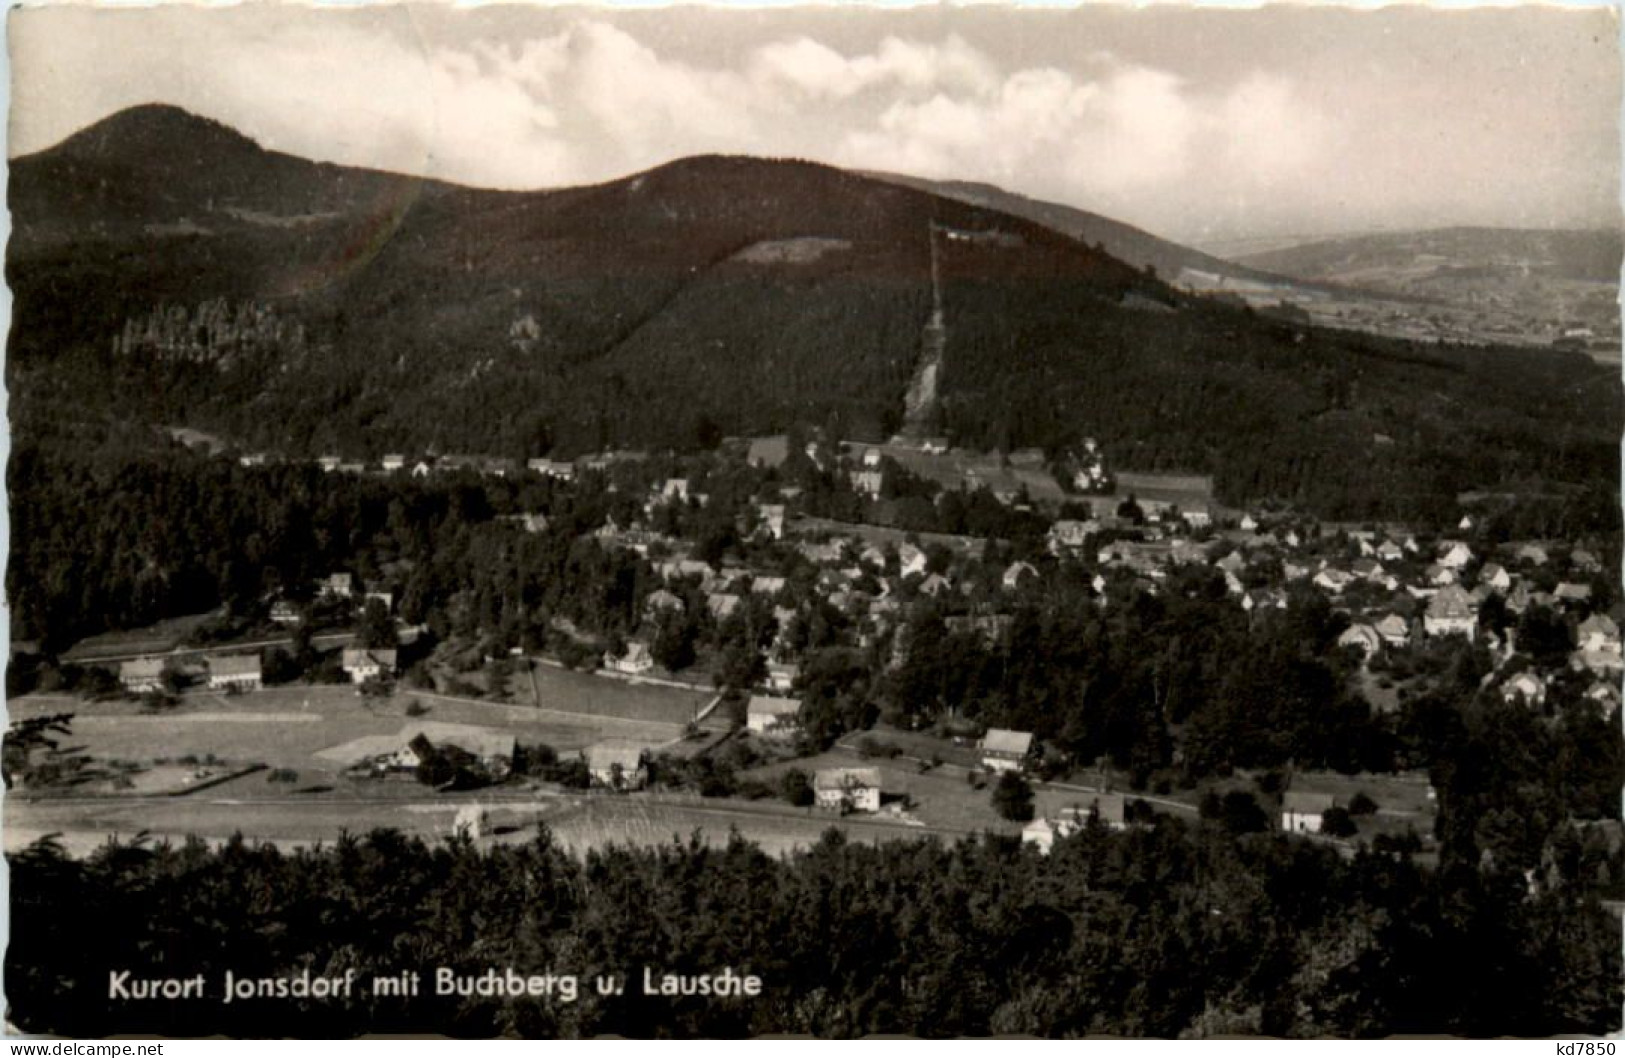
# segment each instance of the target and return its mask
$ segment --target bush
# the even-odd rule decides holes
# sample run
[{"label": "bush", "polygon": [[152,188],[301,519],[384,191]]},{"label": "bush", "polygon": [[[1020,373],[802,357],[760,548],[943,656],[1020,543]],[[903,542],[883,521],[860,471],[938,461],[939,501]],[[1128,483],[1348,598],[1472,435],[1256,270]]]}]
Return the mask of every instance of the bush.
[{"label": "bush", "polygon": [[1333,806],[1324,812],[1320,832],[1330,836],[1342,838],[1351,837],[1357,832],[1357,828],[1348,810],[1340,806]]},{"label": "bush", "polygon": [[1364,792],[1360,791],[1355,794],[1348,806],[1348,814],[1356,816],[1371,815],[1377,812],[1378,806],[1376,802]]},{"label": "bush", "polygon": [[1025,779],[1018,772],[1008,771],[1001,774],[992,794],[992,804],[1002,819],[1018,822],[1027,822],[1033,818],[1033,791]]},{"label": "bush", "polygon": [[797,768],[791,768],[784,772],[780,780],[780,795],[790,804],[797,807],[807,807],[815,802],[815,794],[810,777],[805,771]]},{"label": "bush", "polygon": [[893,744],[880,741],[869,736],[864,736],[857,741],[856,747],[860,756],[867,759],[880,758],[890,759],[899,756],[902,752],[901,748]]},{"label": "bush", "polygon": [[429,713],[429,707],[425,706],[420,700],[414,698],[409,700],[405,708],[405,715],[414,718],[423,716]]}]

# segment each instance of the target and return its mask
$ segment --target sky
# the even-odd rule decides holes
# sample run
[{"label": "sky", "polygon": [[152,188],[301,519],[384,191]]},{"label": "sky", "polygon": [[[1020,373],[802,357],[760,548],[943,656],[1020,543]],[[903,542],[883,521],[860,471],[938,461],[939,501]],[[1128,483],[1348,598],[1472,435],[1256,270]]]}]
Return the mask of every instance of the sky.
[{"label": "sky", "polygon": [[1009,190],[1096,211],[1191,244],[1215,246],[1241,239],[1469,224],[1524,227],[1618,226],[1620,214],[1620,30],[1613,10],[1272,7],[1247,11],[1165,5],[1057,10],[980,7],[666,8],[377,6],[350,10],[264,4],[224,8],[28,8],[11,12],[12,107],[8,149],[12,157],[42,149],[128,105],[164,101],[229,124],[269,147],[312,158],[508,189],[597,183],[697,152],[805,158],[848,167],[995,183]]}]

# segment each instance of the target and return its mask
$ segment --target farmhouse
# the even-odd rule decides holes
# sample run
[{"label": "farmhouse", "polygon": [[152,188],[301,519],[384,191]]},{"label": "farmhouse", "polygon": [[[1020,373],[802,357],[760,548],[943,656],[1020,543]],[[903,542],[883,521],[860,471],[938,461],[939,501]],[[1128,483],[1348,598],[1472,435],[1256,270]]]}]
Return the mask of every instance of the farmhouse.
[{"label": "farmhouse", "polygon": [[607,739],[586,748],[583,752],[592,781],[596,784],[614,790],[640,790],[648,781],[647,755],[644,744],[623,739]]},{"label": "farmhouse", "polygon": [[256,654],[213,657],[206,658],[209,689],[244,691],[257,690],[262,686],[261,658]]},{"label": "farmhouse", "polygon": [[1020,771],[1032,751],[1033,733],[993,728],[988,730],[979,744],[983,766],[993,771]]},{"label": "farmhouse", "polygon": [[1506,681],[1502,688],[1503,697],[1509,702],[1515,702],[1521,699],[1527,706],[1538,707],[1544,703],[1547,689],[1544,681],[1535,674],[1525,670]]},{"label": "farmhouse", "polygon": [[878,470],[863,469],[852,471],[849,477],[851,485],[854,491],[874,498],[879,497],[883,488],[883,473]]},{"label": "farmhouse", "polygon": [[348,598],[354,594],[354,584],[352,574],[345,572],[334,572],[323,580],[318,582],[318,589],[321,596],[325,598],[333,597]]},{"label": "farmhouse", "polygon": [[800,674],[799,665],[787,662],[768,662],[767,667],[767,685],[773,690],[781,693],[790,691]]},{"label": "farmhouse", "polygon": [[877,812],[880,808],[881,782],[879,769],[872,767],[822,769],[816,772],[813,781],[816,804],[820,808],[839,811]]},{"label": "farmhouse", "polygon": [[779,737],[792,735],[799,728],[798,717],[800,703],[797,699],[754,695],[750,698],[747,708],[747,729],[754,734]]},{"label": "farmhouse", "polygon": [[527,461],[527,468],[531,471],[556,480],[569,481],[574,478],[574,467],[571,462],[544,458],[534,458]]},{"label": "farmhouse", "polygon": [[297,625],[301,619],[299,608],[291,601],[283,599],[273,603],[270,609],[270,620],[274,623],[286,625]]},{"label": "farmhouse", "polygon": [[403,469],[405,465],[405,455],[397,453],[391,453],[383,456],[381,462],[382,469],[387,473],[391,473]]},{"label": "farmhouse", "polygon": [[603,660],[604,667],[612,671],[630,675],[636,675],[649,672],[655,664],[646,644],[636,639],[627,642],[625,654],[618,656],[606,651]]},{"label": "farmhouse", "polygon": [[343,648],[342,667],[353,683],[360,684],[369,680],[393,678],[396,673],[397,652],[394,648],[384,649],[353,646]]},{"label": "farmhouse", "polygon": [[1283,830],[1289,833],[1320,833],[1324,815],[1336,802],[1331,794],[1304,793],[1289,791],[1283,795],[1281,825]]},{"label": "farmhouse", "polygon": [[162,686],[162,675],[165,661],[160,658],[141,658],[135,660],[123,662],[120,667],[119,678],[125,689],[133,693],[144,693],[157,690]]},{"label": "farmhouse", "polygon": [[403,745],[391,762],[398,768],[413,768],[432,757],[437,749],[452,747],[471,756],[495,781],[506,777],[511,769],[516,747],[516,737],[511,733],[454,724],[440,724],[431,722],[404,726],[398,737]]}]

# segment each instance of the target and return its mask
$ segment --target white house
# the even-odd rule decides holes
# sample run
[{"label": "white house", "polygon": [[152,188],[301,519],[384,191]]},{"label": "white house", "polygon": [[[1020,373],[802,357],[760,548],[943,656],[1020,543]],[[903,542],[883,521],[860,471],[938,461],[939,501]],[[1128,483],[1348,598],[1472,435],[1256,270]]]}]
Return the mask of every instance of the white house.
[{"label": "white house", "polygon": [[645,744],[623,739],[607,739],[582,750],[592,781],[596,784],[612,790],[640,790],[648,781],[647,753]]},{"label": "white house", "polygon": [[821,769],[814,773],[813,784],[816,804],[819,808],[840,811],[878,812],[881,799],[881,779],[879,769],[872,767]]},{"label": "white house", "polygon": [[603,661],[604,667],[612,671],[629,675],[639,675],[649,671],[655,666],[647,644],[637,640],[627,641],[625,654],[618,656],[606,651]]},{"label": "white house", "polygon": [[342,655],[342,667],[353,683],[360,684],[372,679],[392,679],[396,673],[397,653],[396,649],[365,648],[353,646],[344,648]]},{"label": "white house", "polygon": [[274,623],[286,625],[297,625],[301,619],[299,608],[292,602],[284,598],[273,603],[270,609],[270,620]]},{"label": "white house", "polygon": [[1424,617],[1424,630],[1428,636],[1464,635],[1471,640],[1476,636],[1477,624],[1477,611],[1469,595],[1459,587],[1452,585],[1441,590],[1431,599]]},{"label": "white house", "polygon": [[799,728],[798,719],[800,703],[797,699],[752,695],[747,706],[747,729],[752,733],[765,736],[782,737],[792,735]]},{"label": "white house", "polygon": [[1509,703],[1521,699],[1527,706],[1538,707],[1544,703],[1547,689],[1545,682],[1534,673],[1524,671],[1514,676],[1503,684],[1502,689],[1503,696]]},{"label": "white house", "polygon": [[162,686],[162,676],[165,662],[163,658],[149,657],[122,662],[120,666],[119,677],[121,683],[126,690],[133,693],[144,693],[157,690]]},{"label": "white house", "polygon": [[1510,574],[1501,564],[1492,562],[1484,565],[1480,570],[1478,576],[1478,584],[1485,585],[1498,592],[1504,592],[1511,588],[1512,582]]},{"label": "white house", "polygon": [[321,596],[325,598],[348,598],[354,595],[354,583],[352,574],[345,572],[334,572],[318,583],[318,589]]},{"label": "white house", "polygon": [[392,473],[403,469],[405,465],[405,455],[398,453],[390,453],[383,456],[381,462],[381,466],[384,471]]},{"label": "white house", "polygon": [[1472,551],[1464,542],[1456,541],[1441,541],[1438,564],[1454,570],[1460,570],[1473,561],[1474,556]]},{"label": "white house", "polygon": [[799,665],[788,662],[776,662],[770,661],[767,665],[767,685],[772,690],[783,693],[791,691],[800,674]]},{"label": "white house", "polygon": [[1033,733],[994,728],[988,730],[978,745],[983,766],[993,771],[1020,771],[1033,750]]},{"label": "white house", "polygon": [[923,574],[926,570],[928,562],[927,557],[921,549],[914,545],[905,542],[899,546],[898,551],[900,575],[904,577],[915,574]]},{"label": "white house", "polygon": [[1335,805],[1335,800],[1332,795],[1288,791],[1283,795],[1281,825],[1283,830],[1289,833],[1320,833],[1325,812]]}]

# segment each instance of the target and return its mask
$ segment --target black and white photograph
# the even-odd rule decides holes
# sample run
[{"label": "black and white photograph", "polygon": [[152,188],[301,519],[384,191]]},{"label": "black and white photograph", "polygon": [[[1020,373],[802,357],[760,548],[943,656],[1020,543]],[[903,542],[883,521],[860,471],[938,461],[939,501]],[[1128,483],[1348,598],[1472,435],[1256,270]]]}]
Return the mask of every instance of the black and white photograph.
[{"label": "black and white photograph", "polygon": [[1625,1011],[1622,683],[1621,26],[1614,6],[956,6],[44,5],[9,8],[4,803],[6,1032],[27,1037],[641,1039],[1612,1037]]}]

